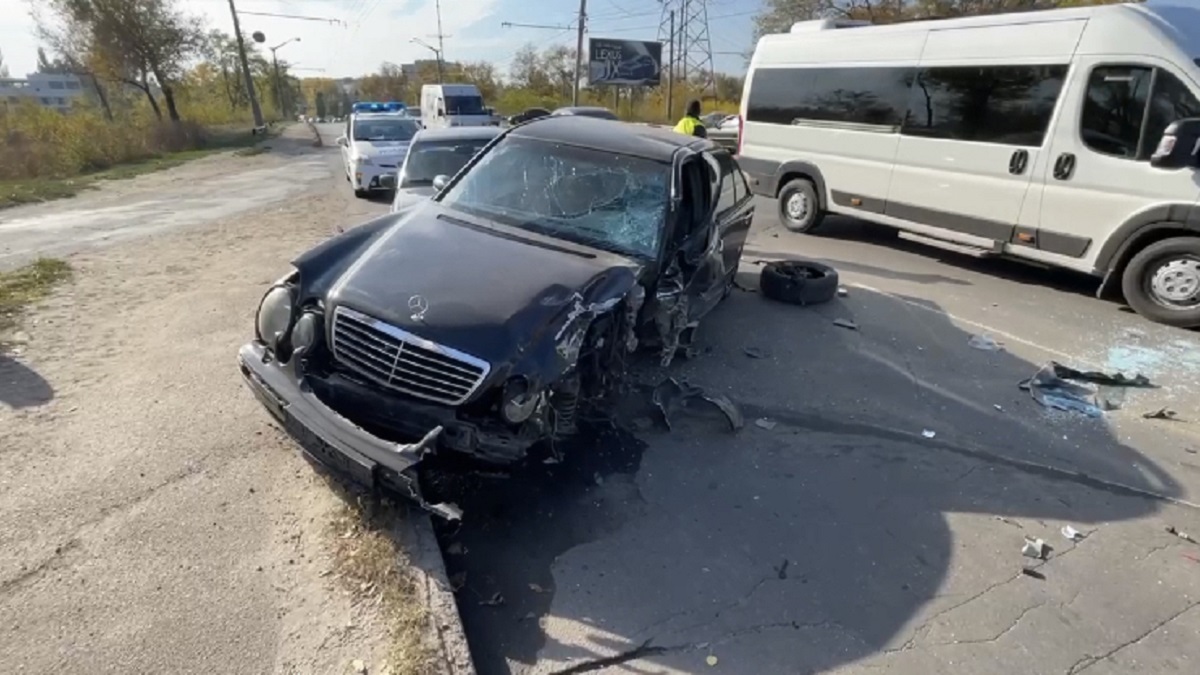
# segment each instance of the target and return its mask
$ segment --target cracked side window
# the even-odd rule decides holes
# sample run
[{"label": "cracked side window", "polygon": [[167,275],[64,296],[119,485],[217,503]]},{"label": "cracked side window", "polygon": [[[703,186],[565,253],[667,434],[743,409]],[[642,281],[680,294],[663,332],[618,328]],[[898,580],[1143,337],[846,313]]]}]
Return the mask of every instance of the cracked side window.
[{"label": "cracked side window", "polygon": [[669,195],[670,164],[640,158],[531,139],[511,137],[495,147],[440,199],[442,205],[510,226],[622,254],[646,258],[656,258],[666,218]]}]

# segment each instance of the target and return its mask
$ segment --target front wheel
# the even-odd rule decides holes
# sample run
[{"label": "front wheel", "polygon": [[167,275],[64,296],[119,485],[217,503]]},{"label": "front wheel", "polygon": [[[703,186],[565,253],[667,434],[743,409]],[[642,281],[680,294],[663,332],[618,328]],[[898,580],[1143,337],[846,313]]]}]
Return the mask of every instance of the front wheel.
[{"label": "front wheel", "polygon": [[1200,237],[1174,237],[1151,244],[1134,256],[1126,267],[1122,277],[1122,289],[1126,302],[1138,313],[1157,323],[1184,328],[1200,327]]},{"label": "front wheel", "polygon": [[819,227],[824,217],[815,185],[809,180],[802,178],[798,178],[790,181],[783,186],[778,195],[779,219],[786,228],[793,232],[802,233],[811,232]]}]

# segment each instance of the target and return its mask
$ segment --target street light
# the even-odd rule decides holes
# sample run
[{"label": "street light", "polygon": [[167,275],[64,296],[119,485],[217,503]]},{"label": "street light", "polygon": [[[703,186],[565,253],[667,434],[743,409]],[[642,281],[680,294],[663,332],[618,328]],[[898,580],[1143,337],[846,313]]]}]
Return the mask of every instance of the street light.
[{"label": "street light", "polygon": [[442,53],[439,49],[414,37],[410,41],[431,50],[435,55],[437,64],[439,84],[445,82],[443,70]]},{"label": "street light", "polygon": [[276,54],[277,50],[293,42],[297,42],[301,41],[301,37],[294,37],[279,44],[273,47],[268,47],[272,54],[272,58],[274,75],[274,84],[276,104],[277,109],[283,117],[284,112],[284,106],[278,60]]}]

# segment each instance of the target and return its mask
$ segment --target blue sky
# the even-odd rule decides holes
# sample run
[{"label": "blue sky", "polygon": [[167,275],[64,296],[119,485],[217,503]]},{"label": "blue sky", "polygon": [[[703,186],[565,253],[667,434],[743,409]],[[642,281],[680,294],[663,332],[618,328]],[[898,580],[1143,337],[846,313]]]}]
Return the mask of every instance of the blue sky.
[{"label": "blue sky", "polygon": [[[241,20],[244,32],[259,30],[265,33],[270,46],[298,36],[300,40],[278,50],[279,57],[309,69],[298,74],[335,77],[359,75],[376,70],[383,61],[399,63],[432,56],[431,52],[411,42],[414,37],[436,45],[435,0],[235,0],[240,12],[264,12],[326,17],[344,22],[345,26],[243,14]],[[555,44],[574,45],[573,23],[579,0],[440,0],[447,60],[489,60],[506,72],[514,51],[528,41],[543,47]],[[588,0],[590,36],[657,39],[661,4],[656,0]],[[0,0],[0,49],[13,76],[22,76],[35,68],[37,47],[30,10],[37,0]],[[741,52],[751,47],[752,17],[762,0],[708,0],[713,52]],[[201,16],[212,26],[231,32],[232,26],[227,0],[177,0],[185,10]],[[717,54],[716,70],[739,74],[744,71],[744,58],[735,54]],[[503,22],[562,26],[557,30],[501,26]]]}]

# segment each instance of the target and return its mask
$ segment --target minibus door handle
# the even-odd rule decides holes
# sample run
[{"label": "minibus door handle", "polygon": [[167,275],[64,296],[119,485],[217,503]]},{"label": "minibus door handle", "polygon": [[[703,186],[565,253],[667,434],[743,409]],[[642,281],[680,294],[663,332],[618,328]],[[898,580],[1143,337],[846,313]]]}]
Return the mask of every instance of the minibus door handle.
[{"label": "minibus door handle", "polygon": [[1027,166],[1028,160],[1028,152],[1022,148],[1013,153],[1010,159],[1009,168],[1010,174],[1017,175],[1021,175]]},{"label": "minibus door handle", "polygon": [[1073,174],[1076,158],[1074,154],[1070,153],[1063,153],[1057,159],[1054,166],[1053,173],[1054,178],[1061,180],[1068,180]]}]

